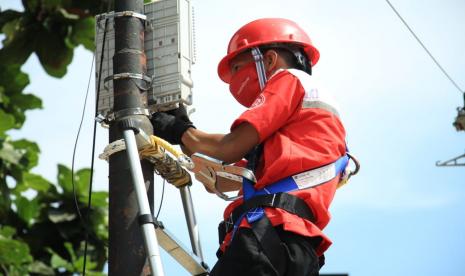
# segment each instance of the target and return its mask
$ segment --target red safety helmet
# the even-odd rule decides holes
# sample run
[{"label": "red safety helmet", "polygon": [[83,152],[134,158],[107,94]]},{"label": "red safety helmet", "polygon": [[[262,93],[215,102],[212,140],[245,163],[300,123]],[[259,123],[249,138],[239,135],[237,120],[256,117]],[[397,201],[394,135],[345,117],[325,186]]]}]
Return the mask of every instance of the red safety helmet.
[{"label": "red safety helmet", "polygon": [[230,61],[238,54],[253,47],[265,45],[273,43],[289,43],[299,46],[303,49],[310,61],[311,65],[315,65],[318,61],[320,55],[318,50],[313,45],[312,41],[302,28],[294,22],[290,20],[279,18],[263,18],[251,22],[243,26],[233,35],[229,43],[227,54],[220,62],[218,66],[218,75],[224,82],[229,83],[231,78],[230,65]]}]

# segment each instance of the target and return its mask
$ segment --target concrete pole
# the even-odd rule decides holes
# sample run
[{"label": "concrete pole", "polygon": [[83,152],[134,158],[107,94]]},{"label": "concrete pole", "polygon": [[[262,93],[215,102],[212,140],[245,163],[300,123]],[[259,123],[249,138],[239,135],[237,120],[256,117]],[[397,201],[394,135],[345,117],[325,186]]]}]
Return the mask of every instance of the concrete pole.
[{"label": "concrete pole", "polygon": [[[150,270],[146,263],[146,254],[144,248],[144,241],[138,221],[138,206],[132,182],[127,154],[123,151],[110,156],[109,166],[109,275],[115,276],[140,275],[148,275]],[[113,74],[127,73],[140,74],[146,74],[146,58],[144,52],[144,21],[136,17],[128,16],[115,17],[115,54],[113,58]],[[123,131],[120,127],[119,121],[129,119],[148,134],[152,134],[153,130],[148,117],[139,111],[144,108],[141,96],[141,87],[146,87],[147,83],[141,80],[133,78],[122,78],[113,80],[114,94],[114,110],[117,118],[110,126],[109,138],[110,142],[123,138]],[[143,14],[143,0],[115,0],[115,12],[132,11]],[[142,168],[145,182],[149,197],[150,206],[153,206],[153,165],[146,161],[142,161]]]}]

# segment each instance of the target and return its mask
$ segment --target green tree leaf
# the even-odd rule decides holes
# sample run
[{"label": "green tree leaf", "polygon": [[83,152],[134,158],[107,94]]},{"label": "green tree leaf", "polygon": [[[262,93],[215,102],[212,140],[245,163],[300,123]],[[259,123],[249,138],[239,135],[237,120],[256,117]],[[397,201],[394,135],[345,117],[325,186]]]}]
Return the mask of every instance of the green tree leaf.
[{"label": "green tree leaf", "polygon": [[2,86],[0,86],[0,106],[3,105],[3,106],[8,105],[10,101],[8,96],[7,96],[5,92],[5,88]]},{"label": "green tree leaf", "polygon": [[29,141],[25,139],[19,139],[21,140],[13,141],[12,144],[17,150],[23,150],[23,154],[20,160],[21,165],[23,166],[25,170],[29,170],[36,166],[38,162],[40,150],[38,145],[36,143]]},{"label": "green tree leaf", "polygon": [[0,51],[0,59],[3,62],[13,64],[23,64],[29,57],[32,53],[34,49],[34,44],[30,41],[34,41],[37,34],[36,30],[36,26],[32,25],[28,25],[23,18],[17,18],[19,19],[12,20],[8,22],[3,25],[2,31],[5,35],[5,39],[3,41],[3,47]]},{"label": "green tree leaf", "polygon": [[23,5],[26,10],[27,11],[31,12],[31,13],[37,10],[39,10],[40,1],[38,0],[26,0],[28,1],[23,1]]},{"label": "green tree leaf", "polygon": [[108,192],[104,191],[100,191],[96,192],[93,192],[92,194],[92,198],[91,203],[94,208],[107,208],[108,204]]},{"label": "green tree leaf", "polygon": [[19,18],[20,16],[21,18],[22,13],[17,11],[12,10],[8,9],[10,10],[7,10],[0,12],[0,30],[3,28],[4,24],[11,21]]},{"label": "green tree leaf", "polygon": [[77,45],[81,44],[87,49],[94,52],[95,47],[94,43],[95,31],[95,21],[94,17],[87,17],[79,20],[74,24],[73,29],[70,40],[73,44],[77,46]]},{"label": "green tree leaf", "polygon": [[11,96],[10,100],[15,103],[15,105],[22,109],[22,110],[26,110],[37,109],[42,108],[42,100],[36,96],[32,94],[16,94],[12,96]]},{"label": "green tree leaf", "polygon": [[26,118],[25,110],[40,108],[42,107],[42,101],[37,97],[31,94],[21,94],[13,94],[9,99],[9,103],[6,108],[9,114],[15,118],[15,124],[14,128],[20,128],[23,124]]},{"label": "green tree leaf", "polygon": [[[1,159],[4,163],[5,162],[18,165],[20,160],[22,156],[23,155],[16,150],[15,150],[14,146],[8,141],[4,141],[4,142],[0,144],[1,148],[0,149],[0,161]],[[2,111],[3,110],[0,110],[0,121],[2,117],[1,115]]]},{"label": "green tree leaf", "polygon": [[29,225],[32,225],[35,221],[35,219],[39,216],[40,212],[40,207],[37,198],[30,200],[22,196],[18,196],[14,201],[17,208],[17,212],[20,218]]},{"label": "green tree leaf", "polygon": [[61,78],[66,74],[67,70],[67,66],[71,63],[73,56],[73,49],[70,48],[65,44],[64,37],[61,37],[59,34],[42,29],[40,33],[39,37],[36,41],[36,53],[43,67],[48,74],[54,77]]},{"label": "green tree leaf", "polygon": [[85,204],[87,203],[88,193],[89,183],[91,170],[89,169],[81,169],[75,173],[75,181],[76,191],[79,197],[79,200]]},{"label": "green tree leaf", "polygon": [[[82,169],[75,172],[74,177],[74,185],[76,194],[78,198],[82,203],[86,204],[87,202],[88,191],[90,175],[90,169]],[[73,184],[71,176],[71,170],[67,167],[59,163],[58,168],[58,182],[60,186],[63,190],[65,194],[74,196],[73,191]]]},{"label": "green tree leaf", "polygon": [[53,268],[40,261],[35,261],[29,265],[28,268],[28,272],[41,275],[55,275]]},{"label": "green tree leaf", "polygon": [[7,185],[5,179],[0,179],[0,218],[3,218],[7,216],[10,210],[11,203],[10,194],[10,190]]},{"label": "green tree leaf", "polygon": [[[92,210],[86,209],[88,183],[90,171],[87,169],[79,170],[73,178],[69,169],[59,164],[58,185],[53,184],[41,176],[29,171],[38,164],[40,150],[36,143],[25,140],[12,141],[8,134],[8,130],[21,128],[26,118],[26,110],[42,108],[42,102],[37,96],[23,92],[29,82],[29,76],[20,70],[31,54],[35,53],[46,72],[53,77],[63,77],[71,61],[75,47],[80,44],[92,51],[94,40],[94,15],[103,11],[111,1],[107,0],[23,0],[24,11],[0,11],[0,31],[3,35],[0,49],[0,225],[9,225],[0,228],[0,270],[8,275],[53,275],[57,273],[68,275],[79,273],[83,262],[82,245],[83,228],[77,216],[72,199],[72,190],[71,179],[75,180],[79,200],[78,204],[84,216],[89,215],[89,230],[100,239],[107,240],[108,236],[108,195],[104,192],[94,193]],[[103,270],[106,251],[102,241],[92,239],[89,244],[88,275],[104,275],[93,270]],[[39,193],[31,201],[21,194],[30,189]]]},{"label": "green tree leaf", "polygon": [[93,226],[93,230],[97,235],[98,237],[104,241],[108,241],[108,213],[106,207],[104,211],[95,211],[91,213],[90,217],[90,221]]},{"label": "green tree leaf", "polygon": [[80,15],[82,17],[90,15],[95,15],[97,14],[106,12],[108,7],[108,10],[113,10],[114,8],[114,1],[112,0],[102,0],[98,1],[92,0],[72,0],[70,4],[71,5],[65,5],[65,7],[68,11],[68,12]]},{"label": "green tree leaf", "polygon": [[71,178],[72,177],[71,172],[71,170],[65,166],[61,164],[59,164],[58,167],[58,183],[65,193],[70,194],[73,192]]},{"label": "green tree leaf", "polygon": [[5,93],[8,95],[20,94],[23,90],[29,83],[29,76],[20,70],[21,64],[9,64],[3,61],[0,64],[0,82],[1,86],[5,88]]},{"label": "green tree leaf", "polygon": [[51,262],[52,267],[56,269],[63,268],[67,270],[68,271],[73,271],[73,265],[56,253],[52,255]]},{"label": "green tree leaf", "polygon": [[11,239],[16,232],[16,230],[12,227],[8,226],[4,226],[0,228],[0,237],[7,238],[7,239]]},{"label": "green tree leaf", "polygon": [[68,242],[65,242],[64,247],[65,245],[65,247],[68,252],[68,253],[71,257],[71,261],[74,262],[76,261],[77,257],[74,251],[72,244]]},{"label": "green tree leaf", "polygon": [[[29,252],[29,248],[27,244],[21,241],[11,239],[11,231],[8,237],[6,237],[0,234],[0,264],[9,265],[20,266],[25,263],[31,262],[32,258]],[[4,231],[1,232],[4,233]]]},{"label": "green tree leaf", "polygon": [[28,189],[37,190],[35,191],[43,192],[47,192],[52,184],[47,180],[41,176],[33,173],[25,172],[23,175],[22,180],[19,184],[18,187],[19,191],[24,191]]},{"label": "green tree leaf", "polygon": [[[80,257],[73,261],[73,266],[77,269],[82,268],[84,263],[84,256],[80,256]],[[88,274],[88,270],[91,270],[96,268],[97,264],[95,262],[89,261],[87,258],[86,263],[86,274]]]},{"label": "green tree leaf", "polygon": [[15,125],[15,118],[11,115],[6,113],[2,110],[0,108],[0,137],[5,137],[5,132],[8,130],[12,129]]}]

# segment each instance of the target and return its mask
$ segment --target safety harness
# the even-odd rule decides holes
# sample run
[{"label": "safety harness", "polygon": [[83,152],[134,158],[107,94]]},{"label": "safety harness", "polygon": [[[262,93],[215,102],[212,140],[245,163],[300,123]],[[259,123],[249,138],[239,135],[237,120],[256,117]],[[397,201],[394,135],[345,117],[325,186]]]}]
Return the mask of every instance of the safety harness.
[{"label": "safety harness", "polygon": [[[220,223],[219,228],[218,227],[220,243],[224,241],[227,233],[231,232],[231,240],[233,239],[236,231],[244,218],[248,221],[255,236],[263,251],[275,268],[279,271],[285,269],[285,264],[283,258],[285,249],[281,245],[281,241],[275,229],[266,215],[264,209],[266,207],[277,208],[312,222],[316,221],[312,211],[304,200],[296,196],[289,193],[298,190],[309,189],[327,182],[339,176],[343,179],[348,178],[349,175],[344,176],[345,171],[349,161],[350,155],[344,155],[334,162],[330,164],[285,178],[258,190],[254,186],[255,182],[248,178],[243,177],[242,181],[243,203],[234,209],[226,220]],[[263,90],[267,80],[263,63],[263,57],[259,48],[252,48],[252,56],[254,57],[261,90]],[[263,145],[258,145],[245,157],[248,161],[246,168],[254,173],[263,150]],[[326,107],[315,101],[304,101],[303,108],[309,108],[317,106],[306,107],[305,104],[318,104],[318,108]],[[217,254],[221,256],[222,252],[219,250]],[[334,110],[330,110],[332,113],[337,114]]]},{"label": "safety harness", "polygon": [[[277,270],[283,269],[285,265],[282,257],[285,249],[281,245],[281,240],[269,219],[265,214],[264,207],[278,208],[312,222],[315,220],[314,214],[303,199],[289,193],[298,190],[309,189],[327,182],[339,176],[343,175],[349,161],[349,156],[345,155],[329,165],[324,166],[285,178],[261,189],[256,190],[252,181],[244,177],[242,184],[244,202],[233,210],[228,219],[220,223],[219,228],[219,234],[220,244],[224,239],[226,234],[232,231],[232,240],[242,220],[246,218],[253,232],[263,251]],[[257,159],[261,152],[261,147],[255,147],[254,152],[249,160],[247,168],[251,170],[255,170]],[[221,255],[220,250],[217,254]]]}]

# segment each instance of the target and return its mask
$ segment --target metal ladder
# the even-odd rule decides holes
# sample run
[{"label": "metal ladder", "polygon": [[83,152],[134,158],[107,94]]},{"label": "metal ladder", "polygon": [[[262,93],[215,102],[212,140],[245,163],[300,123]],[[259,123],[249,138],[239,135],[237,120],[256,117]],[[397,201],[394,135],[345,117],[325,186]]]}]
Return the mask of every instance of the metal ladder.
[{"label": "metal ladder", "polygon": [[151,213],[148,199],[145,188],[144,180],[140,163],[138,147],[151,143],[147,135],[140,129],[136,135],[134,129],[126,129],[123,133],[127,153],[133,182],[139,208],[139,221],[143,235],[148,261],[152,271],[152,275],[159,276],[163,276],[164,273],[159,251],[159,245],[192,275],[208,275],[209,269],[204,261],[201,247],[199,234],[190,191],[190,175],[186,172],[189,178],[189,183],[183,186],[179,187],[193,253],[187,249],[164,227],[162,223],[156,220]]}]

